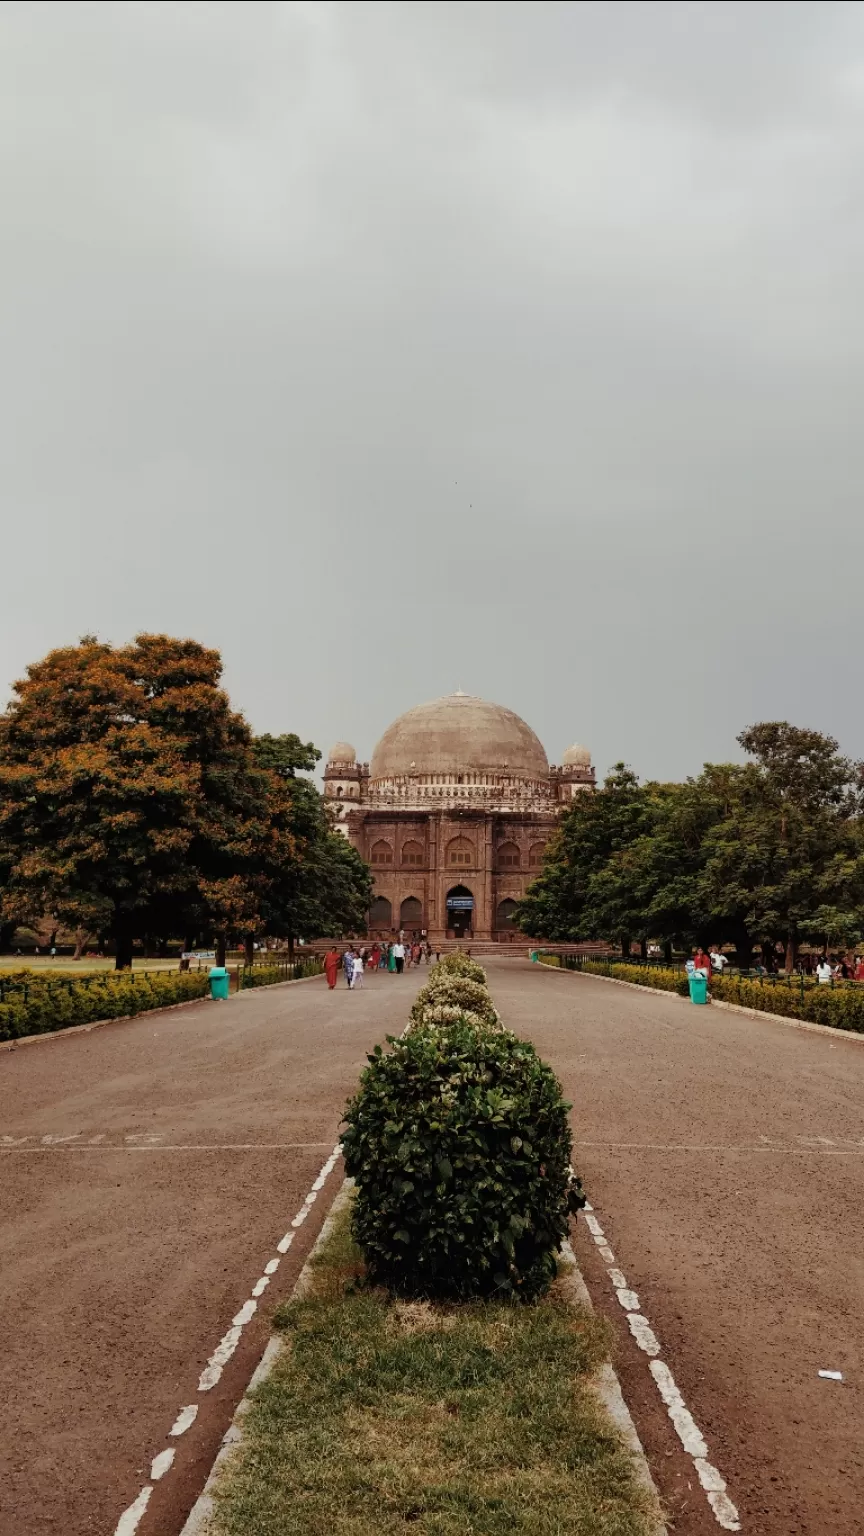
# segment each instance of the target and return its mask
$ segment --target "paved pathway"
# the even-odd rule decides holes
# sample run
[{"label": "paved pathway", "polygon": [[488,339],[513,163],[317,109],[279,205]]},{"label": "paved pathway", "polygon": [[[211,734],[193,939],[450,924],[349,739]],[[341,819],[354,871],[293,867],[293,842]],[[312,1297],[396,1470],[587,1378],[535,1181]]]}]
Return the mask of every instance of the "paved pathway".
[{"label": "paved pathway", "polygon": [[0,1533],[4,1536],[110,1536],[122,1511],[135,1499],[181,1407],[199,1402],[197,1422],[177,1444],[177,1461],[152,1496],[140,1536],[174,1536],[199,1490],[235,1406],[267,1338],[267,1318],[291,1286],[342,1174],[339,1162],[278,1270],[216,1388],[199,1396],[198,1377],[258,1278],[335,1144],[342,1110],[374,1041],[402,1029],[419,979],[409,975],[367,977],[363,992],[329,991],[322,980],[263,990],[0,1053],[0,1315],[4,1320],[0,1391],[5,1410],[0,1449]]},{"label": "paved pathway", "polygon": [[[533,1040],[559,1073],[573,1108],[577,1167],[622,1270],[659,1338],[666,1359],[751,1536],[859,1536],[864,1529],[864,1338],[864,1042],[839,1040],[574,975],[507,961],[490,965],[490,983],[506,1023]],[[620,1337],[618,1363],[625,1390],[674,1521],[675,1535],[719,1531],[660,1405],[646,1357],[632,1341],[598,1250],[580,1219],[576,1246],[596,1304],[610,1316]],[[820,1367],[842,1370],[843,1384],[819,1379]]]},{"label": "paved pathway", "polygon": [[[321,981],[255,993],[0,1054],[0,1305],[6,1324],[0,1360],[0,1401],[13,1405],[0,1446],[1,1536],[107,1536],[142,1485],[180,1406],[202,1404],[140,1526],[141,1536],[176,1536],[266,1337],[272,1307],[289,1291],[341,1174],[335,1168],[213,1391],[198,1395],[198,1377],[334,1146],[340,1113],[373,1042],[401,1027],[419,978],[371,977],[363,994],[329,993]],[[864,1046],[510,961],[490,964],[490,984],[507,1023],[532,1039],[556,1068],[573,1103],[577,1163],[604,1229],[740,1510],[744,1530],[758,1536],[855,1536],[864,1528],[864,1461],[861,1456],[864,1144]],[[646,1359],[630,1337],[598,1250],[580,1220],[576,1242],[590,1288],[619,1333],[618,1370],[679,1536],[716,1536],[717,1526],[659,1401]],[[824,1367],[843,1370],[843,1384],[818,1379]]]}]

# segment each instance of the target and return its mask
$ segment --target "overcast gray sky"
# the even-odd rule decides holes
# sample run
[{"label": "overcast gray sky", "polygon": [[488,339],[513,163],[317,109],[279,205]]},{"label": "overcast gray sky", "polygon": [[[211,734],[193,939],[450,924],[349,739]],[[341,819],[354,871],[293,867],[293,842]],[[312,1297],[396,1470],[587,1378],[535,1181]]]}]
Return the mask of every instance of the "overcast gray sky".
[{"label": "overcast gray sky", "polygon": [[591,746],[600,771],[621,756],[645,775],[678,777],[733,754],[735,733],[756,719],[785,717],[837,734],[848,751],[864,755],[861,634],[864,573],[864,6],[854,3],[356,3],[7,3],[0,6],[0,457],[3,506],[0,665],[2,695],[28,662],[90,630],[119,643],[143,628],[193,636],[222,649],[231,696],[258,730],[295,730],[323,747],[347,737],[366,758],[385,725],[406,707],[460,687],[514,707],[539,733],[553,762],[574,739]]}]

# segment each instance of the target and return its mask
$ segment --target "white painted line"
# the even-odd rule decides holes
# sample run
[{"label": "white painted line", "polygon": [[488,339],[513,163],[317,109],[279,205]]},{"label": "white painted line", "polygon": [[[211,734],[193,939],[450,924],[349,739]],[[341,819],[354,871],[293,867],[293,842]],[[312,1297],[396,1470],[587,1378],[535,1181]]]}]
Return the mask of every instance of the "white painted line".
[{"label": "white painted line", "polygon": [[661,1351],[660,1344],[647,1318],[641,1313],[638,1296],[627,1284],[627,1280],[606,1240],[602,1227],[592,1214],[586,1214],[585,1223],[606,1266],[619,1303],[626,1314],[630,1331],[638,1346],[651,1357],[649,1367],[682,1446],[693,1461],[695,1470],[715,1519],[724,1530],[741,1531],[741,1525],[737,1510],[728,1495],[722,1475],[708,1460],[708,1447],[685,1403],[667,1365],[657,1357]]},{"label": "white painted line", "polygon": [[625,1286],[616,1288],[616,1292],[617,1298],[623,1310],[629,1313],[639,1313],[641,1310],[638,1294]]},{"label": "white painted line", "polygon": [[194,1404],[183,1407],[180,1411],[169,1433],[173,1437],[179,1437],[190,1428],[198,1413],[198,1404]]},{"label": "white painted line", "polygon": [[228,1330],[213,1353],[199,1379],[198,1392],[210,1391],[218,1382],[221,1377],[223,1367],[232,1356],[239,1342],[242,1330],[238,1324]]},{"label": "white painted line", "polygon": [[[270,1283],[269,1277],[279,1268],[280,1259],[276,1256],[267,1262],[263,1274],[253,1287],[252,1296],[245,1301],[232,1320],[232,1324],[218,1344],[199,1377],[198,1392],[208,1392],[219,1383],[224,1367],[237,1348],[245,1325],[249,1323],[257,1310],[258,1300]],[[145,1512],[153,1490],[152,1484],[158,1481],[169,1471],[175,1460],[176,1448],[167,1446],[153,1458],[150,1474],[151,1483],[142,1488],[133,1504],[122,1514],[115,1529],[114,1536],[133,1536]],[[321,1169],[290,1226],[295,1229],[305,1221],[342,1149],[338,1142]],[[182,1407],[168,1435],[177,1438],[188,1430],[197,1416],[198,1404]],[[170,1150],[162,1146],[131,1143],[128,1137],[123,1147],[97,1147],[103,1151]],[[277,1254],[285,1254],[293,1241],[294,1232],[289,1230],[277,1245]],[[54,1146],[71,1139],[48,1135],[42,1141]],[[323,1145],[318,1143],[282,1144],[295,1147]],[[74,1150],[66,1145],[64,1150]]]},{"label": "white painted line", "polygon": [[133,1504],[122,1514],[115,1528],[114,1536],[133,1536],[146,1510],[153,1488],[147,1484],[139,1493]]},{"label": "white painted line", "polygon": [[660,1352],[660,1345],[646,1318],[637,1312],[627,1312],[627,1319],[631,1333],[636,1342],[643,1351],[651,1356],[657,1356]]},{"label": "white painted line", "polygon": [[152,1482],[159,1481],[170,1468],[177,1452],[173,1446],[162,1451],[153,1459],[150,1472],[150,1478]]}]

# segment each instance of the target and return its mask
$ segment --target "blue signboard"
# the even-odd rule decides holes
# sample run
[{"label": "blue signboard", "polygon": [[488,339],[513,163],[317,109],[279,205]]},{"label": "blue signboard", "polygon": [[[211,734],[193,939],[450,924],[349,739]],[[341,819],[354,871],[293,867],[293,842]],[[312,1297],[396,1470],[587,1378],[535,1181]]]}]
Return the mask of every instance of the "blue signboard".
[{"label": "blue signboard", "polygon": [[463,910],[472,910],[474,906],[474,900],[472,896],[460,897],[448,897],[446,904],[448,909]]}]

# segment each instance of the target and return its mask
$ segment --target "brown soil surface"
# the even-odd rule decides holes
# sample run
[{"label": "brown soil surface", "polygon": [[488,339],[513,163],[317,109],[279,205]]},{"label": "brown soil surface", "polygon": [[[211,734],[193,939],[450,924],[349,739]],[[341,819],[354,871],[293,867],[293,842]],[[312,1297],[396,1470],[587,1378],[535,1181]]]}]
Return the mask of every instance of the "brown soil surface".
[{"label": "brown soil surface", "polygon": [[[864,1406],[864,1239],[864,1044],[816,1034],[521,962],[490,964],[490,983],[506,1024],[533,1040],[557,1071],[572,1101],[576,1165],[618,1261],[660,1341],[662,1352],[740,1511],[743,1531],[761,1536],[859,1536],[864,1529],[864,1459],[860,1450]],[[634,1344],[598,1251],[580,1219],[575,1245],[596,1305],[611,1318],[620,1339],[617,1367],[677,1536],[719,1532],[662,1406],[645,1357]],[[843,1384],[819,1379],[819,1368],[842,1370]]]},{"label": "brown soil surface", "polygon": [[[339,1162],[260,1303],[216,1389],[198,1396],[198,1376],[261,1273],[336,1142],[342,1110],[373,1043],[402,1029],[421,976],[367,975],[363,992],[328,991],[323,979],[245,994],[0,1053],[0,1310],[5,1321],[0,1378],[6,1425],[0,1444],[0,1533],[4,1536],[107,1536],[147,1480],[152,1456],[176,1443],[176,1463],[155,1491],[140,1536],[176,1536],[205,1479],[225,1429],[266,1342],[269,1316],[291,1288],[343,1174]],[[181,1406],[200,1402],[197,1423],[177,1442],[165,1438]]]}]

